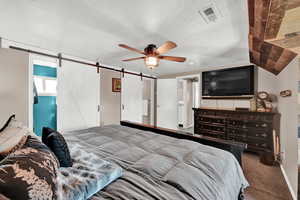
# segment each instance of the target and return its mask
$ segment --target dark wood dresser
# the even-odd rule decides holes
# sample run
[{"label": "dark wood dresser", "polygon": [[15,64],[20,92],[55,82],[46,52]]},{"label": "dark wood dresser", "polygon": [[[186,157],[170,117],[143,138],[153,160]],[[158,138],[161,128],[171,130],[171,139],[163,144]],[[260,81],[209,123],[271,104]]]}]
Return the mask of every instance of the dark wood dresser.
[{"label": "dark wood dresser", "polygon": [[265,164],[272,165],[276,164],[277,151],[279,153],[279,135],[280,115],[279,113],[261,112],[226,110],[199,108],[194,108],[194,132],[197,134],[234,141],[246,143],[247,145],[247,151],[259,153],[261,162]]}]

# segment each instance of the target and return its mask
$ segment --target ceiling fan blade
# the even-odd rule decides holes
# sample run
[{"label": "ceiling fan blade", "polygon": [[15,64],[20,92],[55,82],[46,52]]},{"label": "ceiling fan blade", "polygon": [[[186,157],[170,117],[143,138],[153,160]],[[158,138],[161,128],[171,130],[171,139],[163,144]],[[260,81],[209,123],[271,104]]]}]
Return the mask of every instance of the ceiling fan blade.
[{"label": "ceiling fan blade", "polygon": [[134,58],[122,60],[122,61],[126,62],[127,61],[131,61],[135,60],[144,59],[146,57],[136,57],[138,58]]},{"label": "ceiling fan blade", "polygon": [[142,51],[135,48],[130,47],[127,45],[123,44],[119,44],[118,46],[132,51],[142,54],[146,55],[145,52]]},{"label": "ceiling fan blade", "polygon": [[186,58],[185,57],[181,57],[167,56],[159,56],[160,59],[169,60],[170,61],[181,62],[185,62],[186,60]]},{"label": "ceiling fan blade", "polygon": [[156,50],[158,52],[156,53],[163,54],[167,52],[176,47],[177,47],[176,43],[175,43],[171,41],[168,41],[166,42]]}]

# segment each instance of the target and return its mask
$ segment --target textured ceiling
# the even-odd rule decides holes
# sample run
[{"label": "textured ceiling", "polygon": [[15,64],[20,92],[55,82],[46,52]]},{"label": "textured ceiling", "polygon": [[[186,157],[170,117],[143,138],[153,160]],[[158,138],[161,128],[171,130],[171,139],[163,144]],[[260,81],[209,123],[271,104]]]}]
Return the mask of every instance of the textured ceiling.
[{"label": "textured ceiling", "polygon": [[[120,42],[143,50],[147,44],[153,43],[159,45],[168,40],[176,42],[179,46],[167,54],[187,57],[187,61],[183,63],[177,63],[165,61],[161,61],[159,68],[154,71],[152,75],[163,75],[197,70],[201,67],[227,65],[235,66],[249,63],[248,34],[248,24],[247,1],[238,0],[220,0],[216,1],[202,0],[154,0],[150,1],[142,0],[44,0],[0,0],[0,37],[2,37],[37,46],[58,52],[62,52],[95,61],[99,58],[101,63],[125,68],[129,70],[151,74],[145,67],[142,60],[125,63],[121,63],[120,59],[136,57],[140,55],[117,47]],[[215,23],[206,23],[197,11],[214,2],[221,14]]]}]

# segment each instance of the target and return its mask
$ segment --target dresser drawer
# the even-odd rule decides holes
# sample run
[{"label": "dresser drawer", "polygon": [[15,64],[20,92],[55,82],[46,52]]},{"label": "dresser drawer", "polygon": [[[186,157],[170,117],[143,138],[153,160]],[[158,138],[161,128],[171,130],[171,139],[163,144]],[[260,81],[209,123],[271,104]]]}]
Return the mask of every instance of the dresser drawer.
[{"label": "dresser drawer", "polygon": [[252,129],[246,129],[248,128],[242,129],[227,128],[227,134],[238,135],[242,136],[241,137],[245,136],[250,137],[261,139],[270,139],[272,136],[272,132],[269,130]]},{"label": "dresser drawer", "polygon": [[209,123],[216,124],[225,125],[226,123],[225,119],[220,118],[216,118],[212,116],[209,117],[205,116],[198,116],[195,118],[196,122],[200,122]]},{"label": "dresser drawer", "polygon": [[227,134],[235,135],[246,136],[247,135],[247,131],[241,130],[241,129],[227,128]]},{"label": "dresser drawer", "polygon": [[198,134],[204,135],[216,138],[225,139],[226,139],[224,132],[221,132],[204,129],[201,129]]},{"label": "dresser drawer", "polygon": [[240,120],[228,120],[227,123],[228,126],[231,127],[236,127],[245,129],[249,129],[253,128],[258,129],[268,129],[272,128],[272,123],[261,121],[256,121]]},{"label": "dresser drawer", "polygon": [[260,130],[249,130],[247,135],[248,135],[249,138],[255,138],[266,139],[270,140],[268,139],[272,138],[272,132],[269,130],[264,130],[266,131]]},{"label": "dresser drawer", "polygon": [[267,150],[265,149],[271,150],[272,148],[272,143],[268,142],[270,141],[258,139],[249,137],[247,139],[248,149],[251,150]]},{"label": "dresser drawer", "polygon": [[198,126],[200,129],[200,130],[202,129],[212,131],[222,132],[225,133],[225,127],[220,126],[216,126],[204,124],[199,123]]},{"label": "dresser drawer", "polygon": [[202,110],[200,111],[195,111],[197,115],[210,115],[215,116],[216,114],[216,112],[214,111],[206,110]]},{"label": "dresser drawer", "polygon": [[270,129],[272,127],[272,123],[261,121],[249,121],[251,122],[246,122],[245,125],[249,128],[255,128],[266,129]]},{"label": "dresser drawer", "polygon": [[246,135],[240,135],[228,134],[227,136],[228,140],[230,140],[234,141],[247,143],[247,139]]}]

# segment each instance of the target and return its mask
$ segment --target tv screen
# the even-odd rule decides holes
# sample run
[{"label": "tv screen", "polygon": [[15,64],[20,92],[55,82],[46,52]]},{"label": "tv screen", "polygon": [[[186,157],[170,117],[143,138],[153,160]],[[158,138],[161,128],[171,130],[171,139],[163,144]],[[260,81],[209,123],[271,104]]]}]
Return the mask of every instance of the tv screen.
[{"label": "tv screen", "polygon": [[222,97],[231,96],[254,95],[254,66],[247,66],[243,67],[240,67],[221,70],[202,72],[202,97]]}]

